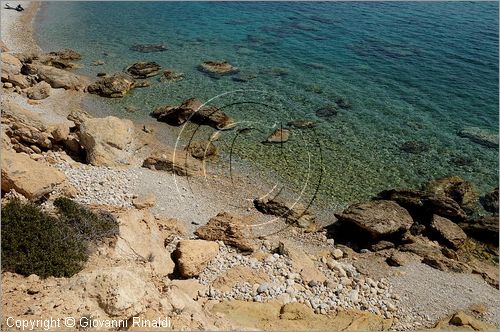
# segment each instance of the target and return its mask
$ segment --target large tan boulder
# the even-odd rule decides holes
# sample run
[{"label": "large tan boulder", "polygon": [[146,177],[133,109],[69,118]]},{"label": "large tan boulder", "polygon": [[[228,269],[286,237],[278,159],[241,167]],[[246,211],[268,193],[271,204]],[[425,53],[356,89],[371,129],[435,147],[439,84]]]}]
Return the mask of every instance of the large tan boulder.
[{"label": "large tan boulder", "polygon": [[208,223],[202,226],[195,231],[195,234],[202,239],[213,241],[222,241],[227,245],[233,246],[245,251],[253,251],[255,247],[254,241],[252,241],[253,235],[251,229],[242,217],[227,212],[223,212],[210,219]]},{"label": "large tan boulder", "polygon": [[117,98],[122,97],[135,87],[135,80],[130,76],[126,74],[122,73],[117,73],[112,75],[104,77],[89,85],[87,89],[88,93],[97,94],[104,97]]},{"label": "large tan boulder", "polygon": [[354,225],[374,238],[379,238],[397,233],[401,233],[409,229],[414,222],[408,211],[393,201],[383,200],[378,200],[365,203],[355,204],[350,206],[340,214],[336,214],[339,221],[349,223]]},{"label": "large tan boulder", "polygon": [[11,150],[3,149],[1,157],[1,189],[3,193],[8,192],[13,189],[20,193],[29,199],[36,199],[52,191],[57,185],[62,184],[65,180],[65,175],[56,169],[41,163],[35,161],[25,154],[17,153]]},{"label": "large tan boulder", "polygon": [[318,283],[323,283],[326,279],[325,275],[317,268],[312,260],[303,250],[290,241],[284,240],[279,243],[279,249],[280,253],[287,256],[291,261],[293,270],[298,272],[302,278],[305,283],[309,283],[310,281],[314,281]]},{"label": "large tan boulder", "polygon": [[430,225],[436,236],[437,236],[439,241],[445,245],[450,247],[455,250],[459,248],[465,241],[467,237],[466,233],[456,224],[448,219],[437,215],[433,215],[432,221]]},{"label": "large tan boulder", "polygon": [[69,90],[74,90],[83,91],[88,84],[86,78],[75,74],[68,71],[50,66],[44,65],[38,63],[28,64],[26,66],[29,74],[36,74],[42,80],[48,83],[53,88],[63,88]]},{"label": "large tan boulder", "polygon": [[44,81],[42,81],[27,89],[27,95],[29,99],[38,100],[44,99],[50,96],[51,90],[51,85]]},{"label": "large tan boulder", "polygon": [[87,162],[95,166],[111,166],[126,165],[130,164],[132,158],[135,150],[134,129],[133,121],[121,119],[111,116],[104,118],[93,118],[87,119],[81,124],[79,133],[80,143],[87,153]]},{"label": "large tan boulder", "polygon": [[101,268],[95,271],[87,273],[82,273],[75,277],[74,288],[83,287],[88,297],[95,298],[100,306],[108,315],[116,317],[130,317],[139,315],[145,311],[149,299],[158,297],[157,291],[153,284],[147,283],[144,278],[136,272],[123,267],[113,267],[109,268]]},{"label": "large tan boulder", "polygon": [[139,259],[150,264],[154,272],[158,275],[165,276],[171,274],[174,270],[174,263],[170,257],[170,253],[164,248],[164,237],[158,226],[154,217],[146,210],[139,210],[131,209],[116,216],[120,226],[120,231],[115,246],[115,254],[122,258],[134,261]]},{"label": "large tan boulder", "polygon": [[170,172],[180,176],[198,176],[202,174],[202,169],[200,161],[199,161],[182,151],[174,151],[165,147],[164,149],[156,151],[144,160],[143,167],[145,167],[154,170]]},{"label": "large tan boulder", "polygon": [[460,331],[471,331],[469,330],[478,331],[492,331],[497,330],[493,325],[483,322],[467,314],[462,311],[459,311],[451,316],[438,321],[434,327],[435,330],[444,330],[451,331],[449,330]]},{"label": "large tan boulder", "polygon": [[176,249],[174,255],[178,272],[183,278],[189,278],[198,276],[209,263],[212,259],[216,257],[219,251],[219,246],[216,242],[201,240],[183,240],[179,241]]}]

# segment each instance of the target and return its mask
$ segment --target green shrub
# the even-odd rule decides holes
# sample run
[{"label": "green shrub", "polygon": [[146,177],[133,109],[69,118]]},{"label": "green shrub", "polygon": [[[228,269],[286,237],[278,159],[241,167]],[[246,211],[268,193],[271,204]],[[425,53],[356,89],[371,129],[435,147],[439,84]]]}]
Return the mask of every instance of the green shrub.
[{"label": "green shrub", "polygon": [[103,240],[103,239],[113,237],[119,233],[119,225],[115,218],[109,214],[102,213],[98,214],[93,212],[87,208],[65,197],[59,197],[54,202],[54,206],[60,211],[60,219],[65,221],[69,225],[74,228],[77,233],[83,240],[97,243]]},{"label": "green shrub", "polygon": [[61,277],[69,277],[81,270],[82,266],[88,257],[86,244],[77,237],[73,228],[66,223],[48,214],[32,203],[24,203],[18,200],[12,200],[2,209],[1,242],[1,248],[2,270],[14,272],[25,275],[35,274],[43,278],[50,276]]},{"label": "green shrub", "polygon": [[50,276],[61,277],[69,277],[80,271],[88,258],[89,243],[97,243],[106,238],[117,235],[119,231],[118,223],[112,215],[102,213],[98,214],[67,198],[58,198],[53,202],[59,213],[57,217],[49,214],[33,203],[25,203],[18,200],[11,201],[2,208],[1,231],[1,250],[2,270],[26,275],[35,274],[43,278]]}]

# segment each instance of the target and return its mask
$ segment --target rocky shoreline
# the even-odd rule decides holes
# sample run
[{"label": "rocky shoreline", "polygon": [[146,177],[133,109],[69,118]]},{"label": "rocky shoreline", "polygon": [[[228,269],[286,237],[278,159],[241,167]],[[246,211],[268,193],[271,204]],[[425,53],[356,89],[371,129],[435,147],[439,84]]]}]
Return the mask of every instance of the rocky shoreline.
[{"label": "rocky shoreline", "polygon": [[[426,328],[471,328],[475,330],[491,330],[498,326],[498,190],[479,198],[472,183],[454,176],[430,181],[421,190],[391,189],[381,193],[371,201],[353,205],[331,218],[327,227],[317,224],[313,210],[279,199],[256,199],[243,206],[234,206],[228,180],[203,171],[203,162],[215,148],[201,141],[194,150],[188,147],[180,152],[161,144],[147,128],[116,117],[95,118],[81,109],[79,101],[85,93],[95,93],[105,97],[124,97],[132,89],[148,86],[143,79],[158,74],[160,69],[153,63],[140,62],[127,67],[124,72],[93,78],[78,76],[71,71],[81,56],[76,51],[67,49],[44,53],[13,49],[2,52],[2,209],[11,201],[32,202],[50,214],[57,214],[53,202],[59,197],[68,197],[88,210],[109,213],[119,224],[118,234],[95,246],[81,271],[67,278],[17,274],[12,271],[2,271],[2,285],[4,293],[4,317],[12,316],[20,318],[86,316],[102,319],[169,316],[174,330],[218,330],[241,329],[289,330],[412,330]],[[201,101],[191,97],[180,105],[162,107],[151,112],[165,127],[190,121],[221,131],[235,129],[235,121],[216,108],[203,106]],[[199,71],[214,77],[236,74],[238,69],[223,61],[208,61],[200,65]],[[243,182],[240,195],[255,195],[255,185],[243,175],[236,175]],[[135,45],[143,51],[162,51],[161,45]],[[272,142],[284,143],[284,132],[272,136]],[[206,181],[213,184],[213,191],[199,184]],[[276,221],[267,225],[270,215]],[[2,329],[9,328],[3,319]]]}]

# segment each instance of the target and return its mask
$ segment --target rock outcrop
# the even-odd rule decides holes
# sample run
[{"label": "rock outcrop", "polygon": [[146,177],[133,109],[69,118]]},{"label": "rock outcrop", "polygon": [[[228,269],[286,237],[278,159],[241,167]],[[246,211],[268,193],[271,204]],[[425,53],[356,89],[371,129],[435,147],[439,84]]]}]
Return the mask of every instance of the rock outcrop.
[{"label": "rock outcrop", "polygon": [[175,258],[177,271],[182,278],[189,278],[198,276],[203,270],[218,253],[219,251],[219,246],[216,242],[201,240],[182,240],[178,242],[176,250],[173,254]]},{"label": "rock outcrop", "polygon": [[466,208],[472,209],[479,198],[477,192],[472,183],[457,176],[451,176],[430,181],[424,186],[424,190],[428,193],[440,197],[444,196],[452,199],[458,203],[462,208]]},{"label": "rock outcrop", "polygon": [[202,226],[195,231],[195,234],[202,239],[212,241],[222,241],[227,245],[232,246],[244,251],[253,251],[256,246],[252,240],[253,236],[252,231],[247,222],[244,221],[242,217],[227,212],[223,212],[210,219],[208,223]]},{"label": "rock outcrop", "polygon": [[53,191],[55,187],[61,184],[65,181],[65,177],[63,173],[51,167],[35,161],[25,154],[17,153],[11,150],[3,149],[1,157],[1,186],[2,194],[14,190],[29,199],[37,199]]},{"label": "rock outcrop", "polygon": [[130,261],[140,260],[151,265],[154,272],[160,276],[166,276],[174,272],[174,264],[169,253],[165,248],[163,234],[154,218],[148,211],[131,209],[117,215],[117,220],[120,226],[119,230],[119,234],[114,247],[115,254],[122,259],[132,260]]},{"label": "rock outcrop", "polygon": [[128,75],[123,73],[115,73],[115,74],[108,76],[103,77],[95,82],[91,84],[86,88],[89,93],[97,94],[105,97],[116,98],[122,97],[127,94],[130,90],[134,88],[136,84],[134,79]]},{"label": "rock outcrop", "polygon": [[211,141],[203,140],[202,141],[198,141],[190,142],[186,149],[190,152],[193,157],[201,160],[209,158],[214,156],[217,155],[217,148]]},{"label": "rock outcrop", "polygon": [[146,78],[158,75],[160,73],[161,67],[160,65],[155,62],[137,62],[127,67],[125,70],[127,72],[135,78]]},{"label": "rock outcrop", "polygon": [[284,218],[287,222],[303,228],[306,228],[310,226],[314,223],[315,219],[314,215],[300,203],[296,202],[287,202],[283,200],[278,198],[272,199],[255,199],[254,204],[255,208],[262,213],[267,214],[274,215],[278,217]]},{"label": "rock outcrop", "polygon": [[130,164],[132,158],[135,151],[134,126],[132,121],[117,118],[112,116],[104,118],[91,118],[86,120],[80,124],[80,130],[79,134],[80,142],[86,153],[87,162],[95,166],[109,166],[126,165]]},{"label": "rock outcrop", "polygon": [[456,251],[466,240],[467,236],[463,230],[459,226],[448,219],[434,214],[430,227],[434,232],[439,241],[445,245],[450,247]]},{"label": "rock outcrop", "polygon": [[462,311],[459,311],[454,314],[437,322],[433,329],[441,331],[446,330],[459,330],[488,331],[492,331],[496,329],[493,325],[485,323],[467,314]]},{"label": "rock outcrop", "polygon": [[82,91],[86,88],[88,84],[87,79],[83,77],[62,69],[50,66],[37,63],[30,64],[26,64],[25,66],[28,74],[32,75],[36,75],[42,80],[48,83],[53,88],[63,88],[69,90],[75,90]]},{"label": "rock outcrop", "polygon": [[353,224],[363,231],[367,233],[373,238],[382,238],[407,231],[414,222],[408,211],[393,201],[382,200],[352,205],[347,209],[340,214],[336,214],[339,221]]},{"label": "rock outcrop", "polygon": [[51,92],[51,88],[50,84],[49,84],[44,81],[42,81],[27,89],[26,93],[28,98],[34,100],[39,100],[44,99],[49,97]]},{"label": "rock outcrop", "polygon": [[153,170],[164,171],[170,172],[180,176],[197,176],[202,174],[202,168],[199,161],[191,156],[181,152],[175,152],[172,150],[164,148],[166,149],[156,151],[143,161],[143,167],[149,168]]}]

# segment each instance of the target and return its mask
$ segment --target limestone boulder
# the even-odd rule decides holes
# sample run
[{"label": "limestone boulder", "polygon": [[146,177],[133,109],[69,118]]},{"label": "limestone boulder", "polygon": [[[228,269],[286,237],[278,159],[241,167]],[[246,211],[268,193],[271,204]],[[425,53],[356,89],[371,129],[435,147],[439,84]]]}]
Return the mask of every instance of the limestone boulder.
[{"label": "limestone boulder", "polygon": [[365,232],[373,238],[381,238],[398,233],[402,233],[408,230],[413,223],[413,219],[406,209],[403,208],[395,202],[386,200],[381,200],[377,201],[371,201],[366,203],[354,204],[340,214],[336,214],[339,221],[351,224]]},{"label": "limestone boulder", "polygon": [[198,276],[209,263],[212,259],[216,257],[219,251],[219,246],[216,242],[201,240],[182,240],[178,242],[176,250],[174,251],[174,255],[176,262],[177,271],[182,278],[190,278]]},{"label": "limestone boulder", "polygon": [[252,239],[253,237],[252,231],[247,222],[240,216],[227,212],[223,212],[210,219],[208,223],[202,226],[195,231],[195,234],[202,239],[210,241],[222,241],[227,245],[232,246],[244,251],[253,251],[256,246]]},{"label": "limestone boulder", "polygon": [[88,83],[86,78],[75,74],[65,70],[37,63],[30,64],[26,64],[27,72],[32,75],[37,75],[42,80],[48,83],[53,88],[63,88],[69,90],[74,90],[83,91],[86,87]]},{"label": "limestone boulder", "polygon": [[304,207],[301,203],[295,202],[290,202],[277,198],[272,199],[255,199],[254,204],[255,208],[262,213],[272,215],[286,219],[287,222],[303,228],[310,227],[315,221],[315,217],[313,213]]},{"label": "limestone boulder", "polygon": [[438,240],[445,245],[453,249],[457,249],[464,243],[467,238],[466,234],[459,226],[448,219],[434,214],[430,226]]},{"label": "limestone boulder", "polygon": [[176,152],[165,147],[164,149],[156,151],[144,160],[143,167],[149,168],[153,170],[164,171],[170,172],[180,176],[197,176],[202,174],[202,168],[200,162],[191,156],[181,152]]},{"label": "limestone boulder", "polygon": [[130,164],[135,150],[134,126],[132,121],[118,118],[111,116],[104,118],[91,118],[86,120],[80,124],[80,130],[79,135],[80,143],[86,152],[87,162],[95,166],[109,166],[126,165]]},{"label": "limestone boulder", "polygon": [[51,85],[44,81],[41,81],[33,86],[29,88],[28,88],[26,92],[29,99],[38,100],[44,99],[49,97],[51,92]]},{"label": "limestone boulder", "polygon": [[279,242],[279,252],[284,255],[288,256],[291,261],[292,267],[294,271],[298,272],[306,284],[312,281],[319,283],[323,283],[326,279],[325,275],[316,267],[313,261],[303,250],[290,241],[284,240]]},{"label": "limestone boulder", "polygon": [[458,311],[452,315],[441,320],[436,323],[433,329],[436,330],[460,330],[487,331],[491,331],[496,330],[495,326],[481,321],[467,314],[462,311]]},{"label": "limestone boulder", "polygon": [[138,210],[132,209],[119,214],[117,218],[120,225],[119,234],[114,249],[116,255],[124,259],[128,259],[134,261],[138,259],[150,264],[153,270],[157,275],[164,276],[171,274],[174,270],[174,265],[169,252],[165,249],[163,232],[160,229],[155,219],[150,213],[145,210]]},{"label": "limestone boulder", "polygon": [[88,93],[97,94],[104,97],[117,98],[125,96],[129,91],[135,87],[135,80],[130,76],[124,73],[117,73],[112,75],[106,76],[89,85],[87,89]]},{"label": "limestone boulder", "polygon": [[56,186],[61,185],[66,179],[63,173],[54,168],[35,161],[25,154],[17,153],[15,151],[3,149],[1,157],[1,186],[2,194],[14,190],[23,195],[29,199],[37,199],[49,193],[54,190]]}]

